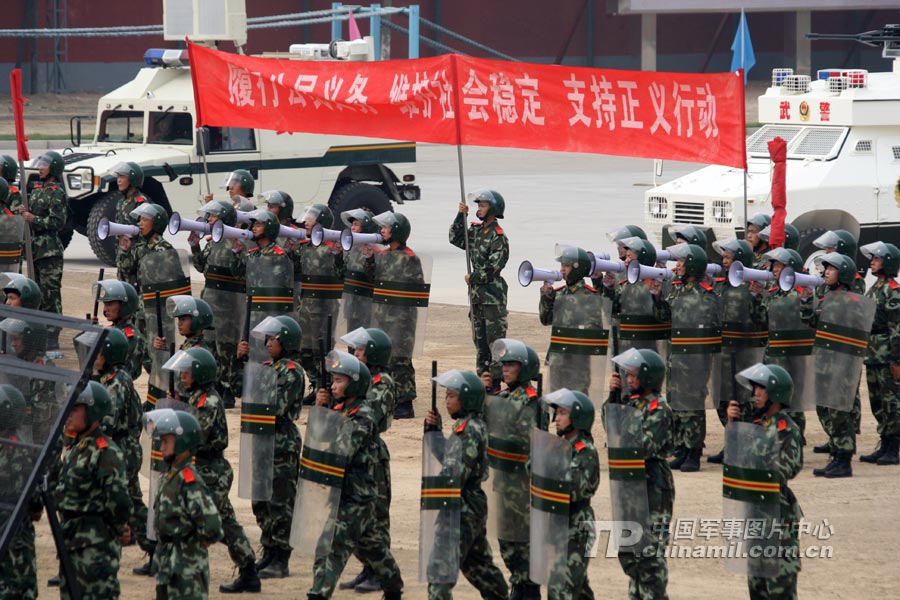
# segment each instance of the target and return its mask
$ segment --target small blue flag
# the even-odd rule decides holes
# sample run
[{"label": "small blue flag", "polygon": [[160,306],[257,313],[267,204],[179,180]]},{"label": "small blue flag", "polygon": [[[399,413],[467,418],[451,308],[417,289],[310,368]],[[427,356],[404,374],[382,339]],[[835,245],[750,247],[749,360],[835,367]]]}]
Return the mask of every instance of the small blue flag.
[{"label": "small blue flag", "polygon": [[739,25],[733,42],[731,48],[733,56],[730,70],[734,72],[741,68],[744,68],[744,82],[747,83],[747,76],[748,72],[756,63],[745,14],[742,8]]}]

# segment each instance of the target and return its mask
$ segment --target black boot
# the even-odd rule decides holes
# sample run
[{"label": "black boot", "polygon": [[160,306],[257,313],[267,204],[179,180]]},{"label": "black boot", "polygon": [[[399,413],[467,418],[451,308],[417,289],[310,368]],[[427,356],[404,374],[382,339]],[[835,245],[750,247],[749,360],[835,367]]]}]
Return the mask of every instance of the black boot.
[{"label": "black boot", "polygon": [[225,409],[234,409],[236,406],[236,400],[230,388],[226,388],[222,395],[223,405]]},{"label": "black boot", "polygon": [[877,465],[895,465],[900,464],[900,439],[894,438],[885,439],[885,443],[882,447],[887,444],[887,448],[880,458],[876,462]]},{"label": "black boot", "polygon": [[384,600],[402,600],[402,591],[385,591],[384,596]]},{"label": "black boot", "polygon": [[813,453],[820,454],[826,454],[830,453],[830,446],[828,442],[813,447]]},{"label": "black boot", "polygon": [[835,460],[835,455],[830,456],[829,461],[824,467],[815,469],[813,471],[813,475],[817,477],[824,476],[825,472],[831,467]]},{"label": "black boot", "polygon": [[523,600],[541,600],[541,596],[540,585],[529,581],[523,585],[524,595],[522,596]]},{"label": "black boot", "polygon": [[48,579],[47,584],[48,587],[59,587],[60,585],[60,579],[59,574]]},{"label": "black boot", "polygon": [[342,590],[350,589],[354,589],[358,585],[362,583],[369,577],[369,573],[368,569],[364,567],[352,580],[344,581],[339,583],[338,588]]},{"label": "black boot", "polygon": [[685,461],[687,457],[688,449],[683,446],[678,446],[673,455],[674,456],[673,460],[669,461],[669,465],[672,469],[676,469],[680,468]]},{"label": "black boot", "polygon": [[272,552],[272,548],[263,546],[263,554],[260,560],[256,562],[255,566],[257,573],[258,573],[265,568],[271,563],[273,557]]},{"label": "black boot", "polygon": [[151,550],[148,554],[148,559],[146,563],[139,567],[135,567],[132,571],[134,575],[151,577],[153,574],[151,569],[152,565],[153,553]]},{"label": "black boot", "polygon": [[851,454],[846,452],[839,452],[835,454],[835,459],[822,475],[826,478],[847,478],[852,476]]},{"label": "black boot", "polygon": [[519,583],[511,586],[510,594],[507,600],[523,600],[524,596],[524,584]]},{"label": "black boot", "polygon": [[401,403],[395,408],[394,415],[394,420],[407,419],[411,419],[415,417],[413,405],[412,401],[408,401]]},{"label": "black boot", "polygon": [[865,455],[860,455],[859,461],[874,464],[884,455],[887,448],[887,442],[886,437],[882,436],[876,448],[872,453]]},{"label": "black boot", "polygon": [[254,564],[249,565],[241,568],[239,576],[235,581],[229,584],[221,584],[219,588],[220,593],[226,594],[241,593],[245,592],[254,593],[259,593],[261,590],[261,583]]},{"label": "black boot", "polygon": [[718,453],[714,455],[707,456],[707,462],[714,464],[722,464],[724,460],[724,449]]},{"label": "black boot", "polygon": [[278,548],[272,548],[272,559],[268,566],[259,572],[260,579],[271,579],[285,578],[290,575],[289,566],[289,559],[291,554],[291,550],[286,550]]},{"label": "black boot", "polygon": [[700,470],[700,460],[702,452],[702,448],[697,448],[693,449],[687,449],[686,457],[680,468],[680,472],[696,472]]},{"label": "black boot", "polygon": [[367,578],[354,587],[354,591],[358,593],[366,593],[382,591],[382,586],[380,581],[374,575],[370,573]]}]

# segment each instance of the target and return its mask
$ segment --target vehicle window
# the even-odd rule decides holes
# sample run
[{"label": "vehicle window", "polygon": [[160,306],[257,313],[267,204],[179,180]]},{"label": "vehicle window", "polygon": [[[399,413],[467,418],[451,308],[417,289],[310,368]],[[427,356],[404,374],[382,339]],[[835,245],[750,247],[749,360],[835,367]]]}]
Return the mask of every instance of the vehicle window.
[{"label": "vehicle window", "polygon": [[102,112],[99,134],[99,141],[123,143],[143,143],[143,135],[144,113],[139,111],[126,111],[114,110]]},{"label": "vehicle window", "polygon": [[254,130],[248,128],[226,127],[210,127],[209,131],[210,145],[209,152],[221,152],[252,151],[256,150]]},{"label": "vehicle window", "polygon": [[193,122],[191,114],[187,113],[163,112],[150,112],[150,125],[148,142],[152,144],[193,144]]},{"label": "vehicle window", "polygon": [[755,157],[769,157],[767,142],[777,137],[782,137],[787,143],[787,158],[796,159],[832,160],[838,156],[849,129],[840,127],[779,124],[766,124],[748,137],[746,142],[748,153]]}]

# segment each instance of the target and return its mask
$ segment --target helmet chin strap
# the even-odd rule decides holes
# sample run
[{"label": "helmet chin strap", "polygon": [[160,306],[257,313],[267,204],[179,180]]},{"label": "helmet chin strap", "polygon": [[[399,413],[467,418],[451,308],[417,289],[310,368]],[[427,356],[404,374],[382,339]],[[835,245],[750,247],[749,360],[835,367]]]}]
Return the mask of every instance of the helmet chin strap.
[{"label": "helmet chin strap", "polygon": [[772,400],[767,399],[763,407],[757,408],[754,412],[754,418],[762,418],[768,411],[772,405]]},{"label": "helmet chin strap", "polygon": [[571,423],[567,426],[567,427],[561,430],[557,430],[557,436],[562,437],[563,437],[575,431],[575,430]]},{"label": "helmet chin strap", "polygon": [[449,416],[454,419],[458,419],[462,417],[463,415],[462,411],[455,411],[457,412],[450,413]]},{"label": "helmet chin strap", "polygon": [[167,455],[163,457],[164,462],[169,466],[171,467],[174,463],[177,455],[174,453]]}]

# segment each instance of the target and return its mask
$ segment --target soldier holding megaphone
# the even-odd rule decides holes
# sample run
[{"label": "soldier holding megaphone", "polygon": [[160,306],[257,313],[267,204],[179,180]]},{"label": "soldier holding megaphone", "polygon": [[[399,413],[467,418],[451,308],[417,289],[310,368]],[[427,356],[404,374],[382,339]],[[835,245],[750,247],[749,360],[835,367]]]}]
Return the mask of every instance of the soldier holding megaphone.
[{"label": "soldier holding megaphone", "polygon": [[[137,225],[139,220],[131,216],[131,212],[143,203],[149,203],[153,201],[140,190],[144,180],[144,174],[142,168],[135,162],[120,162],[111,169],[112,173],[116,175],[117,188],[122,195],[121,199],[116,203],[115,222],[124,225]],[[137,284],[136,276],[130,279],[124,279],[122,267],[120,263],[133,244],[140,241],[141,237],[134,235],[119,235],[116,257],[117,277],[133,285]]]},{"label": "soldier holding megaphone", "polygon": [[666,320],[661,319],[662,292],[664,280],[659,277],[670,277],[673,272],[657,267],[657,251],[650,242],[639,237],[624,238],[619,243],[625,250],[626,277],[620,280],[613,289],[613,314],[618,314],[620,322],[620,344],[618,349],[621,353],[632,348],[655,350],[665,357],[665,348],[671,326]]}]

